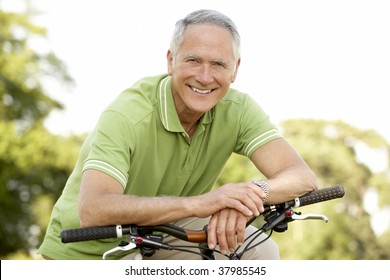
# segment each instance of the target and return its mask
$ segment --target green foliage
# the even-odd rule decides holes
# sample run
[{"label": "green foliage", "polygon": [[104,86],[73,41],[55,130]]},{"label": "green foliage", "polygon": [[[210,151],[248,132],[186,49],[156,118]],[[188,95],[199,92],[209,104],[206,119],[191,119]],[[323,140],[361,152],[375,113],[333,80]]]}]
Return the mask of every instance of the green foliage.
[{"label": "green foliage", "polygon": [[53,108],[62,108],[62,105],[48,96],[42,85],[42,79],[45,77],[53,77],[69,85],[71,84],[72,80],[68,75],[64,64],[51,52],[44,53],[30,47],[32,40],[37,40],[45,38],[46,30],[31,23],[29,14],[20,14],[5,12],[0,10],[0,101],[0,119],[10,121],[16,120],[23,123],[24,126],[30,126],[46,117]]},{"label": "green foliage", "polygon": [[[363,204],[366,192],[370,186],[376,187],[377,191],[382,193],[381,189],[386,185],[389,186],[389,178],[372,173],[368,166],[357,161],[356,154],[356,144],[362,142],[371,147],[382,147],[389,151],[389,147],[385,140],[373,131],[360,130],[340,121],[306,120],[299,119],[285,121],[282,125],[286,138],[295,146],[317,175],[323,187],[341,183],[345,187],[346,193],[345,197],[338,201],[325,203],[318,205],[315,213],[324,213],[331,219],[327,225],[306,223],[294,224],[294,229],[301,226],[302,240],[295,244],[298,248],[309,247],[310,251],[297,252],[292,249],[283,248],[292,258],[313,259],[388,259],[390,252],[384,250],[370,225],[371,216],[365,211]],[[390,200],[381,203],[390,205]],[[301,210],[308,212],[311,208]],[[285,238],[280,235],[280,239]]]},{"label": "green foliage", "polygon": [[390,194],[389,187],[390,189],[389,180],[389,176],[390,178],[389,172],[380,172],[382,173],[373,174],[373,175],[369,180],[369,185],[371,186],[375,186],[375,187],[379,194],[379,206],[382,207],[389,205],[390,201]]},{"label": "green foliage", "polygon": [[[41,126],[35,127],[22,134],[18,134],[13,123],[0,121],[0,128],[0,234],[1,254],[2,256],[17,249],[21,250],[37,246],[41,234],[47,224],[43,225],[42,221],[48,221],[48,200],[52,203],[59,195],[74,165],[82,139],[81,137],[74,137],[64,138],[50,134],[46,129]],[[38,211],[45,207],[46,211]]]},{"label": "green foliage", "polygon": [[52,52],[44,52],[32,48],[32,40],[44,40],[46,32],[44,28],[35,25],[30,21],[31,14],[27,12],[18,14],[0,10],[0,249],[1,259],[11,253],[10,258],[17,258],[28,257],[29,251],[37,246],[47,225],[48,217],[54,201],[59,195],[66,180],[70,173],[76,159],[83,136],[63,138],[53,135],[42,126],[43,120],[53,108],[62,108],[61,104],[48,96],[42,85],[43,79],[53,78],[64,85],[72,85],[72,80],[68,75],[64,65]]},{"label": "green foliage", "polygon": [[[282,126],[285,137],[299,152],[317,175],[321,188],[339,184],[345,186],[346,194],[344,198],[298,209],[304,213],[325,214],[329,219],[328,224],[318,221],[296,221],[289,224],[289,230],[282,233],[273,233],[273,238],[278,242],[282,259],[389,259],[390,235],[390,230],[377,237],[371,227],[371,215],[363,208],[366,191],[373,186],[379,194],[379,206],[390,206],[389,193],[388,189],[390,185],[389,170],[381,173],[373,173],[368,166],[358,161],[356,157],[356,143],[363,143],[374,148],[380,147],[389,152],[389,146],[383,138],[373,131],[360,130],[340,121],[333,121],[298,119],[283,121]],[[251,180],[251,178],[261,176],[250,161],[241,157],[233,156],[229,161],[218,182],[218,186],[228,182]]]},{"label": "green foliage", "polygon": [[245,157],[237,154],[233,154],[230,158],[228,164],[224,168],[221,175],[215,184],[215,188],[216,187],[220,186],[227,182],[242,182],[254,179],[259,179],[263,177],[259,172],[252,162]]}]

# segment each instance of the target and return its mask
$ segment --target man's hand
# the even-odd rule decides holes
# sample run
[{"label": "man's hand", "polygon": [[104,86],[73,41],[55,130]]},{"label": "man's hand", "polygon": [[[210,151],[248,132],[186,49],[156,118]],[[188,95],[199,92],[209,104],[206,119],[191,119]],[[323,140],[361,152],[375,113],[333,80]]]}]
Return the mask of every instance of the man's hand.
[{"label": "man's hand", "polygon": [[259,187],[249,182],[241,182],[243,183],[228,184],[224,185],[217,189],[199,196],[195,197],[196,201],[194,216],[201,217],[207,217],[215,214],[224,209],[234,209],[248,217],[257,216],[264,211],[263,204],[263,199],[265,199],[265,194]]},{"label": "man's hand", "polygon": [[217,213],[212,216],[208,225],[208,244],[209,248],[214,249],[217,244],[218,244],[222,253],[224,254],[235,251],[238,245],[242,245],[244,243],[245,235],[246,223],[250,218],[244,215],[238,211],[234,209],[224,209]]},{"label": "man's hand", "polygon": [[250,182],[241,182],[243,183],[226,184],[215,190],[197,197],[196,210],[195,216],[202,217],[212,216],[208,226],[208,245],[212,250],[218,244],[223,254],[227,254],[228,251],[232,252],[237,248],[237,244],[242,244],[244,241],[245,230],[247,221],[254,216],[258,216],[264,211],[263,200],[266,196],[262,189]]}]

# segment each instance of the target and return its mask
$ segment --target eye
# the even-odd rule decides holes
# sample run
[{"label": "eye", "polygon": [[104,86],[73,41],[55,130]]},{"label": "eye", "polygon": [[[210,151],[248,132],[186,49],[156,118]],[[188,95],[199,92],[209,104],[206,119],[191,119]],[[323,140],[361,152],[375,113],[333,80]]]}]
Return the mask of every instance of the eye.
[{"label": "eye", "polygon": [[221,62],[217,62],[216,64],[215,62],[215,65],[221,67],[226,68],[226,65],[225,64]]},{"label": "eye", "polygon": [[188,63],[200,63],[200,59],[196,57],[187,57],[185,61]]},{"label": "eye", "polygon": [[188,62],[194,64],[198,64],[200,61],[196,59],[191,59],[189,60],[188,61]]},{"label": "eye", "polygon": [[216,68],[221,69],[225,69],[227,68],[227,64],[222,61],[214,61],[212,65]]}]

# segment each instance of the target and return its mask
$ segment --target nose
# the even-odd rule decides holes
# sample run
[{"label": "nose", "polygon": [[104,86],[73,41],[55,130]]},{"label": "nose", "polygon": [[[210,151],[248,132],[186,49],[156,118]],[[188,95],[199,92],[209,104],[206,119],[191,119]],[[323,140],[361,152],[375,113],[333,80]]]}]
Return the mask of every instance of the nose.
[{"label": "nose", "polygon": [[198,72],[196,76],[197,81],[200,83],[205,85],[208,84],[212,83],[214,80],[213,74],[212,71],[211,66],[207,64],[203,64],[201,65],[203,66],[199,67]]}]

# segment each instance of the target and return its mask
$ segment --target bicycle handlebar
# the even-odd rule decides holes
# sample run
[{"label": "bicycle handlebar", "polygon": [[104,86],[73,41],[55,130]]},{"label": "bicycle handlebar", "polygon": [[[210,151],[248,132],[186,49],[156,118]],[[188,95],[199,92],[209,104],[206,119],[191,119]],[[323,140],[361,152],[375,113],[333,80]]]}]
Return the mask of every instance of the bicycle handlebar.
[{"label": "bicycle handlebar", "polygon": [[292,207],[299,207],[317,203],[325,201],[343,197],[345,193],[343,186],[339,185],[335,186],[316,190],[312,192],[306,194],[294,200],[287,202],[288,205]]},{"label": "bicycle handlebar", "polygon": [[[162,224],[164,225],[150,226],[122,225],[100,226],[63,230],[61,233],[61,239],[62,243],[78,242],[110,238],[119,238],[125,235],[130,234],[137,230],[149,232],[157,231],[169,234],[182,240],[197,243],[202,243],[207,242],[207,234],[205,230],[189,230],[169,224]],[[343,186],[339,185],[313,191],[293,200],[278,205],[286,204],[291,207],[299,207],[334,199],[343,197],[345,193]],[[264,205],[265,211],[261,214],[265,214],[271,211],[276,205]]]}]

